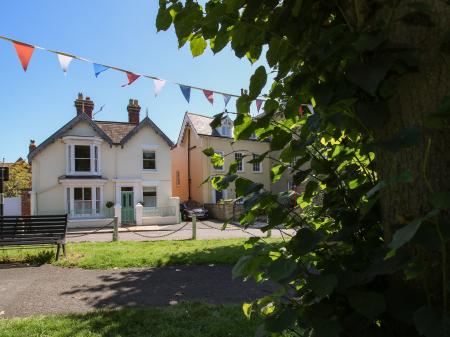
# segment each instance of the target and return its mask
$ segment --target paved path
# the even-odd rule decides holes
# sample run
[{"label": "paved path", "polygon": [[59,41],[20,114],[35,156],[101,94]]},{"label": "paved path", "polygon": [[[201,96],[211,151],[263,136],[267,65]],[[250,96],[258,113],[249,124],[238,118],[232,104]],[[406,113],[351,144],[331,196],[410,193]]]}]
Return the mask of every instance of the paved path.
[{"label": "paved path", "polygon": [[94,309],[109,308],[163,306],[172,305],[182,301],[203,301],[214,304],[225,303],[239,303],[265,295],[270,290],[268,286],[262,287],[250,282],[244,282],[231,279],[231,266],[178,266],[144,269],[88,270],[73,268],[61,268],[50,265],[44,265],[37,267],[28,267],[13,265],[0,265],[0,318],[46,314],[84,312]]},{"label": "paved path", "polygon": [[[192,238],[192,223],[181,222],[183,223],[175,225],[147,226],[139,226],[141,227],[131,226],[128,230],[125,228],[120,228],[119,239],[125,241],[172,240],[186,240]],[[197,239],[216,239],[239,238],[244,238],[254,236],[268,236],[257,228],[243,230],[241,227],[229,224],[225,230],[221,230],[222,223],[214,221],[199,221],[197,224]],[[67,237],[68,241],[75,242],[89,241],[102,242],[112,241],[112,231],[108,229],[91,234],[84,235],[86,231],[72,230]],[[281,237],[280,231],[273,229],[271,233],[273,237]],[[182,227],[184,229],[172,234],[166,235]],[[287,233],[293,234],[293,230],[286,230]]]}]

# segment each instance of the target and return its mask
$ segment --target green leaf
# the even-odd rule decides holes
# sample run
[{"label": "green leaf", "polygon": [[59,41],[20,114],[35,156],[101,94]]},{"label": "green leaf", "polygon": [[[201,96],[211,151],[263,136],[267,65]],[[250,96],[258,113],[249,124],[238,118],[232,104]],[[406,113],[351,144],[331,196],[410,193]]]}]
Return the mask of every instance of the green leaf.
[{"label": "green leaf", "polygon": [[359,313],[368,318],[373,319],[377,316],[384,312],[386,308],[386,304],[385,299],[383,295],[375,292],[369,291],[370,292],[352,290],[347,297],[349,301],[350,306]]},{"label": "green leaf", "polygon": [[282,176],[287,167],[283,164],[277,164],[271,168],[270,174],[272,183],[276,182],[281,179]]},{"label": "green leaf", "polygon": [[414,323],[417,330],[420,334],[426,337],[440,337],[447,336],[450,331],[450,316],[448,313],[444,313],[436,308],[428,307],[424,306],[417,310],[414,314]]},{"label": "green leaf", "polygon": [[376,194],[379,191],[389,186],[401,183],[409,183],[413,181],[413,179],[412,175],[410,171],[405,171],[400,174],[400,175],[389,178],[381,181],[370,190],[366,195],[369,198]]},{"label": "green leaf", "polygon": [[292,14],[294,17],[298,17],[299,14],[303,3],[303,0],[296,0],[296,1],[292,9]]},{"label": "green leaf", "polygon": [[165,31],[169,28],[172,23],[172,17],[170,13],[170,11],[163,7],[160,7],[156,18],[156,23],[157,31],[161,31],[161,30]]},{"label": "green leaf", "polygon": [[290,307],[284,307],[281,311],[274,315],[268,317],[265,321],[265,326],[269,331],[274,332],[281,332],[293,326],[298,317],[298,313],[294,309]]},{"label": "green leaf", "polygon": [[264,66],[259,66],[251,77],[250,82],[249,95],[251,99],[256,99],[260,94],[267,81],[267,74]]},{"label": "green leaf", "polygon": [[306,227],[300,229],[295,236],[290,242],[289,244],[294,252],[299,256],[305,255],[314,249],[321,240],[321,236],[318,232]]},{"label": "green leaf", "polygon": [[338,282],[338,280],[335,274],[322,274],[318,276],[310,276],[308,279],[308,284],[310,287],[314,292],[316,294],[320,297],[324,297],[329,295],[332,293]]},{"label": "green leaf", "polygon": [[249,96],[244,94],[245,95],[241,95],[236,101],[236,108],[238,113],[241,114],[249,114],[251,101],[249,98]]},{"label": "green leaf", "polygon": [[291,276],[297,268],[297,264],[293,261],[289,259],[284,258],[280,258],[276,260],[269,266],[268,270],[268,274],[270,279],[275,282],[285,279]]},{"label": "green leaf", "polygon": [[214,129],[219,128],[217,127],[221,126],[222,120],[224,118],[224,114],[223,112],[215,115],[213,120],[210,124],[211,128]]},{"label": "green leaf", "polygon": [[214,153],[215,153],[213,148],[209,147],[209,148],[204,149],[203,152],[206,156],[210,157],[214,155]]},{"label": "green leaf", "polygon": [[321,320],[316,323],[318,324],[314,324],[314,330],[312,336],[313,337],[339,337],[340,335],[341,327],[339,323],[336,319],[330,319],[328,320]]},{"label": "green leaf", "polygon": [[218,153],[215,152],[212,156],[211,158],[211,162],[212,162],[214,168],[218,168],[223,167],[224,163],[224,156],[223,158],[222,154]]},{"label": "green leaf", "polygon": [[408,242],[413,238],[420,226],[422,222],[422,218],[417,218],[411,222],[407,225],[399,229],[394,233],[393,238],[389,246],[392,249],[397,249],[399,248]]},{"label": "green leaf", "polygon": [[432,195],[430,201],[433,207],[437,209],[441,209],[441,210],[450,208],[450,193],[446,192],[437,192]]},{"label": "green leaf", "polygon": [[316,180],[310,180],[307,184],[303,195],[303,199],[307,201],[311,200],[313,194],[316,189],[318,188],[319,184]]},{"label": "green leaf", "polygon": [[234,122],[234,138],[235,140],[244,139],[248,139],[251,135],[253,133],[254,127],[252,127],[252,119],[249,113],[239,113],[238,114]]},{"label": "green leaf", "polygon": [[244,314],[247,319],[250,319],[252,310],[252,303],[244,303],[242,307],[243,311]]},{"label": "green leaf", "polygon": [[393,63],[391,59],[379,59],[367,64],[358,63],[352,65],[348,71],[347,75],[350,80],[364,90],[370,94],[374,96],[380,84],[385,77],[388,71],[391,67]]},{"label": "green leaf", "polygon": [[190,45],[191,53],[193,57],[196,57],[202,54],[204,54],[203,53],[207,46],[207,44],[202,35],[195,35],[190,41]]},{"label": "green leaf", "polygon": [[246,256],[241,257],[238,261],[234,266],[232,270],[232,275],[233,279],[246,276],[250,266],[254,257],[250,255],[246,255]]}]

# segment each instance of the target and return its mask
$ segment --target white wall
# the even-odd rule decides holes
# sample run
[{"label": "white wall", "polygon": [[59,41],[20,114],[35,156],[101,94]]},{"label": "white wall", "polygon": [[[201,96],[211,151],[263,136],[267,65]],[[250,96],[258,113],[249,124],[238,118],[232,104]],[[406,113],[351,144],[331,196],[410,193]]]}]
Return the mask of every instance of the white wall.
[{"label": "white wall", "polygon": [[6,197],[8,198],[4,198],[4,215],[7,216],[22,216],[21,197]]}]

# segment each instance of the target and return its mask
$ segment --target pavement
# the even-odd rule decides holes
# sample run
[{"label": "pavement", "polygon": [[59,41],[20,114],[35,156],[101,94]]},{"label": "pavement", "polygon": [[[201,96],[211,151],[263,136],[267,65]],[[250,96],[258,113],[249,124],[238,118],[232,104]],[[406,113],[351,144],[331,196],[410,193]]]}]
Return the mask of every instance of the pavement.
[{"label": "pavement", "polygon": [[[126,241],[140,241],[163,240],[183,240],[192,239],[193,231],[191,222],[184,222],[174,225],[129,226],[119,228],[119,240]],[[229,224],[225,230],[222,230],[222,222],[208,220],[204,221],[197,221],[196,238],[200,240],[209,239],[249,238],[253,236],[266,237],[267,233],[262,232],[259,228],[261,223],[254,228],[244,229],[236,224]],[[112,230],[109,228],[92,233],[96,229],[71,229],[67,236],[67,241],[72,242],[81,242],[85,241],[98,242],[107,242],[112,240]],[[278,230],[271,230],[271,237],[277,237],[288,236],[295,233],[291,230],[284,230],[284,235]]]},{"label": "pavement", "polygon": [[45,315],[50,314],[79,313],[97,309],[113,309],[127,307],[158,307],[174,305],[182,301],[201,301],[213,304],[240,303],[261,297],[274,289],[268,285],[257,285],[251,281],[231,280],[231,266],[175,266],[156,268],[136,269],[88,270],[73,268],[63,268],[47,265],[33,267],[21,265],[0,265],[0,318],[20,317],[41,314]]}]

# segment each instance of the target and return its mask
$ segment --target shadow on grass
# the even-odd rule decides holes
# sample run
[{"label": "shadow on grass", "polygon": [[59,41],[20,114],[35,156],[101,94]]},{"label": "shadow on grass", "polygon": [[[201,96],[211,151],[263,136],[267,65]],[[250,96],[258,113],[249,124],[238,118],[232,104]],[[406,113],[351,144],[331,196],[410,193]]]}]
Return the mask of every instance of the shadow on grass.
[{"label": "shadow on grass", "polygon": [[61,319],[57,316],[32,319],[21,325],[19,320],[7,326],[12,331],[5,331],[10,336],[20,336],[13,333],[25,332],[27,336],[31,336],[30,331],[39,331],[43,335],[51,337],[56,336],[100,336],[105,337],[124,336],[142,337],[146,336],[161,337],[218,337],[233,336],[237,337],[254,336],[259,322],[255,320],[246,320],[243,316],[241,306],[212,306],[200,303],[186,303],[168,308],[158,309],[128,309],[117,311],[100,311],[79,315],[68,315]]}]

